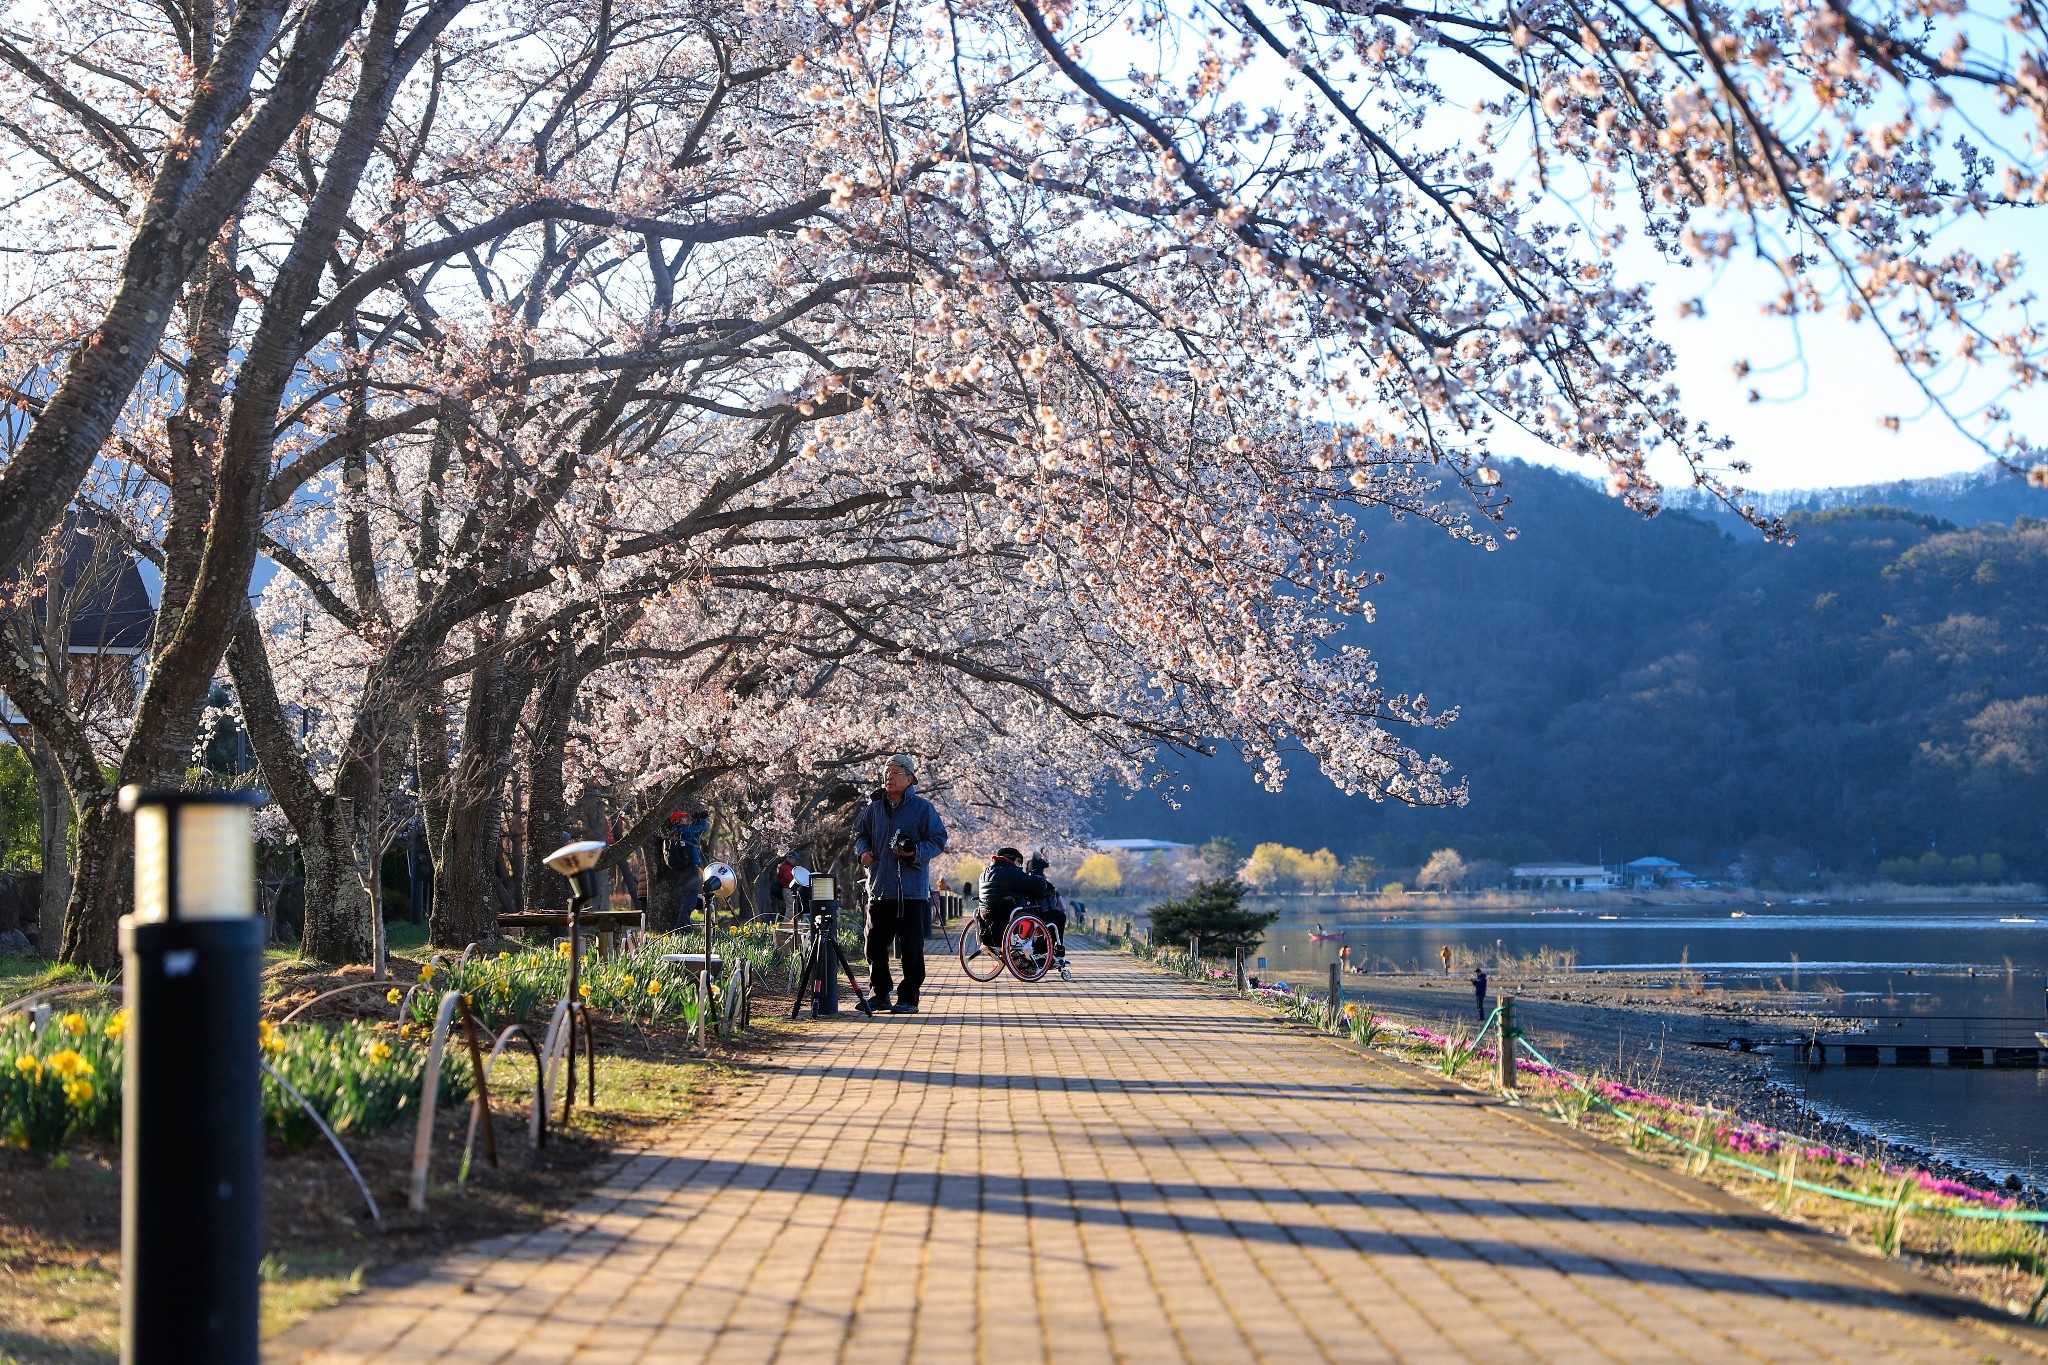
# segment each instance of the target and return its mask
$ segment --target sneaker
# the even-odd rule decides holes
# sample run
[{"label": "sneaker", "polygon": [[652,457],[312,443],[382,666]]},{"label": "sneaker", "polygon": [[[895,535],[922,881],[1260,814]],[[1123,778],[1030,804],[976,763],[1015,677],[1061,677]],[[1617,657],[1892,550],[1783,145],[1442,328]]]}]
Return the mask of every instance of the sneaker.
[{"label": "sneaker", "polygon": [[914,1001],[900,1001],[888,1011],[893,1014],[912,1015],[919,1013],[919,1005]]},{"label": "sneaker", "polygon": [[876,1014],[892,1012],[888,996],[877,994],[869,996],[868,1013]]}]

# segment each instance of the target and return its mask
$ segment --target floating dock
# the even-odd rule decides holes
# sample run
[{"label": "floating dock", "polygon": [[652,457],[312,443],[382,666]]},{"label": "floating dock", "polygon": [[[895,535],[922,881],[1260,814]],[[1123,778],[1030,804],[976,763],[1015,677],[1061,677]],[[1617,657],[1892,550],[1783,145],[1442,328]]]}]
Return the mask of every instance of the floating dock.
[{"label": "floating dock", "polygon": [[1859,1067],[1945,1067],[1975,1069],[2037,1069],[2048,1066],[2048,1050],[2039,1047],[1953,1046],[1934,1044],[1866,1044],[1825,1041],[1802,1043],[1791,1048],[1796,1059],[1811,1070],[1832,1066]]}]

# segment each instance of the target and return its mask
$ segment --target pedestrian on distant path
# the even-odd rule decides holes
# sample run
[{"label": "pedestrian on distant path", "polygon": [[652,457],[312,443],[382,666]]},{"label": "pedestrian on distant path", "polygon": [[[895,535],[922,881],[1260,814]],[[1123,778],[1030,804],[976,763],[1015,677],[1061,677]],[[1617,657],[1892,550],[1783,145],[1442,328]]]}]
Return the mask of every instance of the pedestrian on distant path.
[{"label": "pedestrian on distant path", "polygon": [[1488,978],[1482,967],[1476,967],[1471,980],[1475,995],[1476,1008],[1481,1021],[1486,1017],[1486,999],[1488,984]]},{"label": "pedestrian on distant path", "polygon": [[[866,945],[875,1010],[899,1014],[918,1014],[921,988],[925,978],[924,935],[930,900],[928,864],[946,849],[948,836],[940,817],[930,802],[910,790],[917,777],[912,758],[898,753],[885,766],[882,787],[875,792],[856,826],[855,851],[870,874]],[[889,1000],[895,986],[888,962],[893,945],[903,970],[900,991],[893,1007]]]},{"label": "pedestrian on distant path", "polygon": [[1446,944],[1440,948],[1440,957],[1444,975],[1448,977],[1451,973],[1453,952],[1450,946]]}]

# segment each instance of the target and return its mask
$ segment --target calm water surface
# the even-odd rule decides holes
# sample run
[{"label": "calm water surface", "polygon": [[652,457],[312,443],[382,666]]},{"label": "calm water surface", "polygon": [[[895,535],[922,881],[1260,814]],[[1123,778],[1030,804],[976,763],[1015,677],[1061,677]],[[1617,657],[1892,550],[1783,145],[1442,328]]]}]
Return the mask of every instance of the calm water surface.
[{"label": "calm water surface", "polygon": [[[1444,944],[1526,958],[1543,949],[1575,952],[1578,971],[1694,972],[1712,987],[1783,994],[1788,1005],[1863,1024],[1882,1040],[2033,1045],[2032,1030],[2048,1028],[2048,905],[1831,905],[1746,907],[1737,919],[1728,907],[1397,911],[1371,900],[1278,898],[1265,904],[1284,913],[1259,949],[1270,971],[1308,972],[1326,969],[1340,944],[1310,941],[1314,924],[1345,931],[1354,963],[1369,958],[1375,969],[1430,967]],[[1990,1172],[2048,1176],[2048,1069],[2003,1071],[1835,1067],[1809,1072],[1781,1054],[1766,1061],[1774,1076],[1821,1110]]]}]

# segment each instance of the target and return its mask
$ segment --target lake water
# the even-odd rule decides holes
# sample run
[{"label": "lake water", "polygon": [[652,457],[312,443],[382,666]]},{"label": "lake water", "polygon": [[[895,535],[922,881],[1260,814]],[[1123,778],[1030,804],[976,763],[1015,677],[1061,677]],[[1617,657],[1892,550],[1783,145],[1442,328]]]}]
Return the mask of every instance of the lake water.
[{"label": "lake water", "polygon": [[[1626,970],[1658,974],[1652,982],[1690,971],[1711,988],[1768,992],[1790,1007],[1863,1024],[1882,1041],[2034,1046],[2033,1029],[2048,1029],[2048,905],[1829,905],[1737,907],[1402,911],[1375,900],[1280,898],[1264,902],[1284,915],[1259,949],[1271,971],[1326,971],[1340,944],[1310,941],[1315,922],[1344,931],[1354,964],[1369,959],[1374,968],[1432,969],[1443,944],[1524,959],[1544,950],[1576,953],[1576,971]],[[1802,1094],[1818,1109],[1999,1176],[2011,1171],[2048,1180],[2048,1070],[1833,1068],[1809,1072],[1783,1052],[1766,1060],[1776,1080]]]}]

